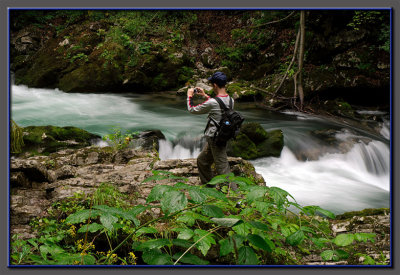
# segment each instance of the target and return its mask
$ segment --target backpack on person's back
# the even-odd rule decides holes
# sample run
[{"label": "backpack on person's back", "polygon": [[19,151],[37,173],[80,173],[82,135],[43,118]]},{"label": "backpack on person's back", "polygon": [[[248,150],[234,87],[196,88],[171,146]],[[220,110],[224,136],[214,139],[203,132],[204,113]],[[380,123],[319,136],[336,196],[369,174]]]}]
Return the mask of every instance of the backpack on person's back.
[{"label": "backpack on person's back", "polygon": [[217,145],[224,145],[231,139],[236,137],[240,130],[240,128],[244,120],[244,118],[239,112],[235,111],[232,107],[233,103],[230,97],[229,107],[226,106],[220,98],[216,97],[215,96],[215,100],[219,103],[221,110],[222,115],[221,119],[219,123],[213,120],[216,127],[217,127],[217,131],[215,133],[213,138]]}]

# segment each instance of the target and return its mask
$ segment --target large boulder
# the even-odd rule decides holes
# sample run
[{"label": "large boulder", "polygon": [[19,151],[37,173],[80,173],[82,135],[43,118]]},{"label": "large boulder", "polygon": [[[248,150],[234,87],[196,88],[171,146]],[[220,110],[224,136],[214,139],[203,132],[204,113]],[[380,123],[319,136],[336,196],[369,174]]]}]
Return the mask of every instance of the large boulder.
[{"label": "large boulder", "polygon": [[254,159],[262,157],[279,157],[283,148],[284,143],[283,138],[283,134],[281,130],[275,130],[268,132],[265,131],[259,123],[252,122],[243,124],[239,133],[235,140],[228,142],[227,152],[229,156],[241,157],[245,159]]},{"label": "large boulder", "polygon": [[139,148],[145,150],[159,150],[159,140],[164,139],[165,139],[165,137],[163,133],[159,130],[148,130],[142,132],[138,135],[134,137],[130,144],[131,147],[135,148]]},{"label": "large boulder", "polygon": [[65,127],[49,126],[29,126],[24,128],[23,129],[23,134],[24,146],[22,149],[23,152],[32,152],[44,154],[55,152],[61,149],[68,148],[80,148],[85,147],[91,145],[93,141],[100,139],[100,136],[90,133],[82,129],[74,127],[69,126]]}]

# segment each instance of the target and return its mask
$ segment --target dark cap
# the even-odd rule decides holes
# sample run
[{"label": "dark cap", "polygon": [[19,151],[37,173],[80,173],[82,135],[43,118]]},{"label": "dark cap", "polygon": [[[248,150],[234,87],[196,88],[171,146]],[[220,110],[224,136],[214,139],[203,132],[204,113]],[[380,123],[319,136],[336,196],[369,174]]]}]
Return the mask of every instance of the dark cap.
[{"label": "dark cap", "polygon": [[215,72],[212,76],[208,78],[208,82],[209,81],[216,84],[220,87],[224,87],[227,81],[227,79],[226,75],[222,72]]}]

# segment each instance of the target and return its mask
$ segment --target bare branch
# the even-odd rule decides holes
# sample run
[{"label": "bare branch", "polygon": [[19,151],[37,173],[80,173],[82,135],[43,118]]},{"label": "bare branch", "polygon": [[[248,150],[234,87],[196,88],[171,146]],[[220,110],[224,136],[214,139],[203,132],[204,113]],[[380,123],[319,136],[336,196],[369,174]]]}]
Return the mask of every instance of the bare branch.
[{"label": "bare branch", "polygon": [[292,12],[287,16],[285,18],[269,22],[265,23],[255,26],[251,26],[250,28],[256,28],[267,25],[278,23],[285,20],[289,18],[295,14],[295,11]]},{"label": "bare branch", "polygon": [[279,86],[278,87],[275,91],[273,95],[273,97],[275,97],[277,93],[283,84],[288,74],[288,73],[292,66],[296,57],[297,50],[298,48],[300,33],[300,28],[299,30],[296,37],[295,47],[293,55],[291,62],[288,67],[283,78],[282,79]]}]

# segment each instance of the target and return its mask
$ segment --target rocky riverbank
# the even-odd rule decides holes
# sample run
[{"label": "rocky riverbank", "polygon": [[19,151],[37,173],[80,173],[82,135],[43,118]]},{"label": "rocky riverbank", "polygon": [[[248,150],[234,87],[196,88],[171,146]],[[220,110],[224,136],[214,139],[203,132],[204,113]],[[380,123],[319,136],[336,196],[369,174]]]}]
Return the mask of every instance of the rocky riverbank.
[{"label": "rocky riverbank", "polygon": [[[177,176],[185,176],[188,180],[188,184],[197,185],[201,184],[198,177],[196,159],[159,160],[157,150],[128,148],[121,150],[115,150],[109,147],[102,148],[93,146],[77,149],[65,149],[52,153],[47,156],[41,155],[11,159],[10,192],[10,202],[11,234],[18,234],[24,239],[36,236],[37,232],[32,231],[30,223],[33,219],[43,218],[49,215],[48,210],[51,205],[78,194],[89,196],[103,183],[109,183],[118,188],[120,192],[127,195],[132,205],[143,204],[151,189],[157,184],[173,184],[177,182],[173,180],[150,181],[143,183],[146,178],[152,175],[152,170],[167,171]],[[319,255],[320,251],[310,251],[303,259],[304,264],[311,265],[335,265],[362,264],[367,255],[378,262],[387,264],[390,257],[390,217],[388,208],[382,210],[358,212],[338,216],[336,220],[331,220],[330,225],[334,235],[341,233],[376,233],[376,242],[363,243],[355,245],[354,250],[362,254],[351,258],[345,261],[323,261]],[[248,177],[262,185],[268,184],[268,179],[263,179],[249,162],[240,158],[232,158],[228,159],[234,174]],[[155,210],[150,214],[156,217],[159,213]]]},{"label": "rocky riverbank", "polygon": [[[141,150],[129,148],[117,151],[107,147],[103,148],[97,147],[86,147],[77,150],[69,149],[59,151],[46,156],[36,156],[25,158],[11,158],[11,174],[10,178],[11,194],[10,214],[11,218],[11,233],[21,233],[26,237],[31,236],[29,221],[34,218],[46,216],[48,207],[53,203],[72,196],[77,192],[88,194],[92,193],[101,183],[111,183],[123,193],[133,196],[132,205],[144,203],[146,198],[150,191],[155,185],[161,183],[149,182],[142,184],[143,180],[152,175],[151,170],[169,171],[175,175],[188,177],[190,184],[200,185],[197,169],[196,159],[174,160],[159,160],[157,151]],[[260,183],[264,183],[263,178],[255,172],[254,167],[248,162],[240,158],[228,158],[232,171],[237,175],[246,175]]]}]

